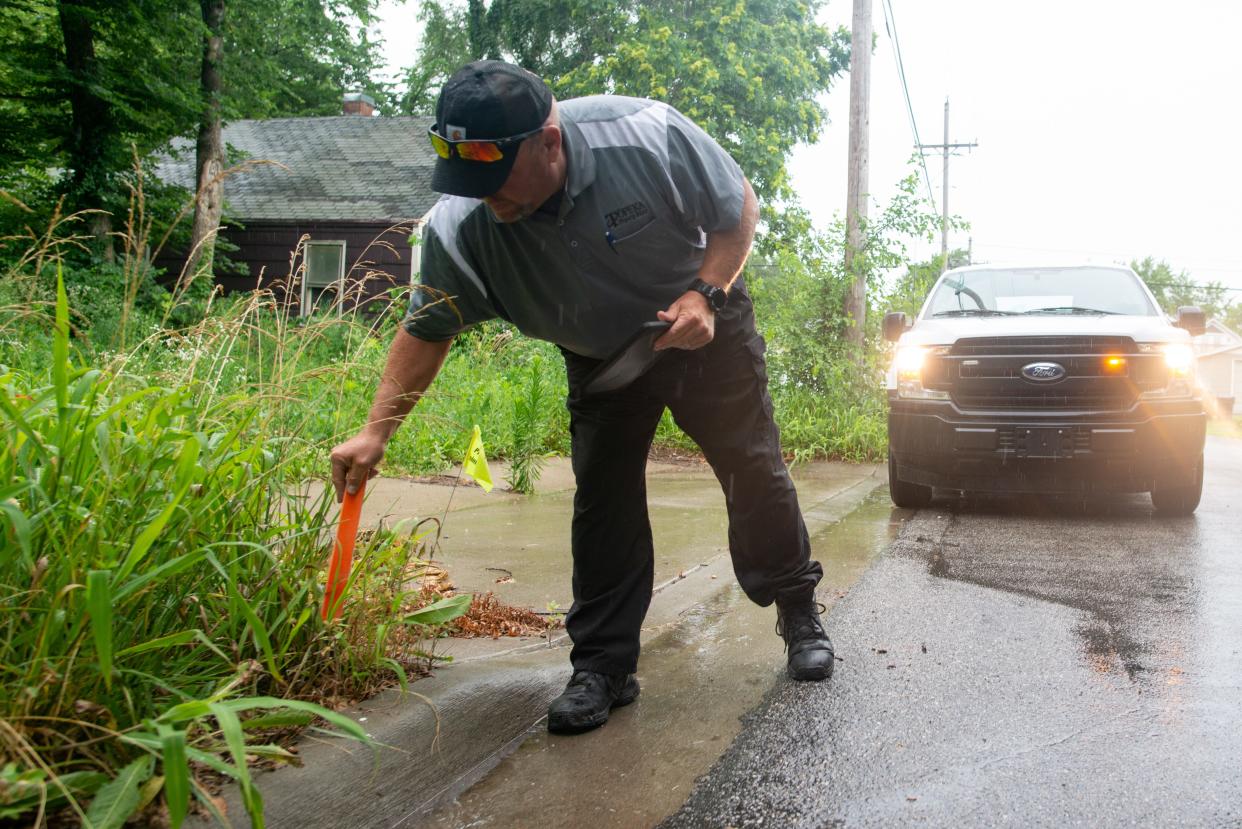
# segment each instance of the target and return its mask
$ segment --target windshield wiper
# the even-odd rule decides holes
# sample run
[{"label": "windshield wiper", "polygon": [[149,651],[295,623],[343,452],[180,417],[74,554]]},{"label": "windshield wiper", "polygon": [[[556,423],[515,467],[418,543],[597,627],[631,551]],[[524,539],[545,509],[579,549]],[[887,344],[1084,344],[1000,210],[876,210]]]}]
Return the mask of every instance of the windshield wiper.
[{"label": "windshield wiper", "polygon": [[1043,308],[1033,309],[1023,312],[1025,314],[1055,313],[1084,314],[1117,315],[1119,312],[1105,310],[1079,306],[1071,306],[1056,306]]},{"label": "windshield wiper", "polygon": [[968,309],[954,309],[934,313],[930,316],[936,317],[947,316],[1003,316],[1014,315],[1018,312],[996,310],[983,308],[972,308]]}]

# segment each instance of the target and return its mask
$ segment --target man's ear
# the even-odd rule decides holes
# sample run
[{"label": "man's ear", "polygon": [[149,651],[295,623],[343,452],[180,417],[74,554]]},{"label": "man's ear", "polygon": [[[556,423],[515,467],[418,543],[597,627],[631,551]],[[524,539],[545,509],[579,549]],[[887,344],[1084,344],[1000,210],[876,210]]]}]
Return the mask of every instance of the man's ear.
[{"label": "man's ear", "polygon": [[562,134],[559,126],[554,124],[546,125],[540,136],[541,141],[547,154],[549,161],[554,162],[559,158],[562,151]]}]

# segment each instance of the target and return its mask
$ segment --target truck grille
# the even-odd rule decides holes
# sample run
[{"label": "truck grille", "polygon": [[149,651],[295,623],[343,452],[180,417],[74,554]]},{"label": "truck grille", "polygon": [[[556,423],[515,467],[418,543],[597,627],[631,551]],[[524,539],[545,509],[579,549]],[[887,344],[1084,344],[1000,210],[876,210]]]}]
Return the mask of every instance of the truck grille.
[{"label": "truck grille", "polygon": [[[1130,337],[1002,337],[960,339],[947,354],[930,358],[924,370],[924,386],[949,392],[956,405],[963,410],[1102,411],[1128,410],[1143,390],[1162,388],[1168,380],[1162,355],[1141,352]],[[1041,383],[1023,376],[1023,368],[1039,362],[1054,363],[1066,372],[1062,378]]]},{"label": "truck grille", "polygon": [[1136,352],[1135,342],[1130,337],[1114,336],[1034,336],[1030,337],[1001,337],[965,338],[957,341],[950,352],[956,356],[990,356],[1017,355],[1041,357],[1088,354],[1101,355]]}]

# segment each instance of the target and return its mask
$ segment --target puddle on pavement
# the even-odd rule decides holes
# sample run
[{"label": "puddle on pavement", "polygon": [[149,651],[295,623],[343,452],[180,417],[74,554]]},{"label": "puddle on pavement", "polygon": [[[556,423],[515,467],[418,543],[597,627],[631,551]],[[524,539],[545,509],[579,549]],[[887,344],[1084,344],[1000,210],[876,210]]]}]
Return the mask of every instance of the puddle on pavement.
[{"label": "puddle on pavement", "polygon": [[[565,492],[456,513],[449,517],[438,561],[448,570],[457,586],[464,591],[494,591],[505,603],[542,610],[552,602],[564,610],[572,603],[571,580],[570,528],[573,510],[573,493]],[[714,478],[664,475],[650,479],[648,503],[656,551],[655,584],[661,583],[725,551],[727,543],[727,519],[721,490]]]},{"label": "puddle on pavement", "polygon": [[[437,561],[447,569],[458,589],[473,592],[492,591],[507,604],[541,610],[554,603],[563,610],[571,604],[570,528],[573,508],[572,491],[558,493],[462,511],[449,516]],[[656,550],[655,583],[659,585],[692,568],[727,553],[727,517],[720,487],[713,477],[702,475],[658,475],[648,480],[648,504]],[[843,506],[821,503],[832,494],[849,488],[851,480],[832,465],[798,471],[800,492],[805,506],[815,506],[815,519],[808,521],[813,532]],[[845,533],[858,532],[853,526],[879,520],[877,511],[843,525],[832,524],[812,537],[814,543],[824,532]],[[888,500],[882,490],[871,495],[860,509],[878,509],[886,515]],[[841,575],[845,579],[853,570],[842,560]],[[853,542],[844,542],[842,548],[848,550]]]},{"label": "puddle on pavement", "polygon": [[[509,604],[542,610],[552,603],[565,610],[573,600],[569,582],[574,566],[570,554],[570,524],[574,514],[573,493],[560,493],[458,513],[449,517],[437,562],[447,569],[458,588],[472,592],[492,592]],[[659,480],[651,482],[647,505],[656,546],[656,584],[661,584],[681,572],[723,554],[728,543],[728,523],[720,488],[714,480],[680,481]]]},{"label": "puddle on pavement", "polygon": [[[735,584],[727,585],[708,600],[684,611],[678,623],[645,644],[638,677],[644,688],[637,703],[615,711],[605,727],[580,736],[547,735],[541,721],[528,739],[484,779],[419,824],[434,827],[628,827],[653,825],[682,805],[697,778],[707,771],[740,731],[740,717],[757,705],[774,683],[783,680],[784,649],[773,631],[774,610],[753,605]],[[882,487],[846,518],[812,537],[813,552],[825,568],[820,600],[829,605],[852,586],[894,536],[901,520]]]}]

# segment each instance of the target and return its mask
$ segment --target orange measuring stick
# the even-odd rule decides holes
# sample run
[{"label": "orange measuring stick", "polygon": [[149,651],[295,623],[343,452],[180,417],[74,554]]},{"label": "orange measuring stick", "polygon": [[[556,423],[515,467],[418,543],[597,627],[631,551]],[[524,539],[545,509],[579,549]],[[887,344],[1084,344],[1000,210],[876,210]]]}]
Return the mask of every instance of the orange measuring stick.
[{"label": "orange measuring stick", "polygon": [[360,516],[365,486],[363,481],[355,494],[344,494],[340,515],[337,534],[333,552],[330,561],[322,611],[322,617],[325,621],[334,620],[339,616],[342,603],[341,599],[349,579],[355,543],[360,521]]}]

